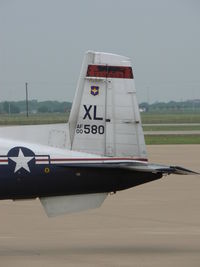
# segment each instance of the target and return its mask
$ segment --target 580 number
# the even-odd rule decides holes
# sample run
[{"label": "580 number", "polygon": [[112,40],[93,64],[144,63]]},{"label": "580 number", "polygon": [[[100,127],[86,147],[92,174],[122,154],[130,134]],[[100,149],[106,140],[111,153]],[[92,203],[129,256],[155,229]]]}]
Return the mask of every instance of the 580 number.
[{"label": "580 number", "polygon": [[83,133],[88,134],[104,134],[104,126],[102,125],[93,125],[85,124],[81,130],[81,128],[77,128],[76,131],[76,133],[81,134]]}]

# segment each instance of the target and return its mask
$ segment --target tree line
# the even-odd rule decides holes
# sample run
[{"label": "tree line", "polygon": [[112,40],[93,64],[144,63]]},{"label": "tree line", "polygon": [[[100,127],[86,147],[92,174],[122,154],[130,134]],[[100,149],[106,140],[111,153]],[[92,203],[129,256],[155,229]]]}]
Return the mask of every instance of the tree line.
[{"label": "tree line", "polygon": [[200,99],[195,99],[197,100],[178,101],[161,102],[157,102],[150,104],[146,102],[140,103],[139,106],[141,110],[141,111],[148,112],[183,112],[181,111],[188,112],[200,112]]},{"label": "tree line", "polygon": [[[168,112],[195,111],[200,112],[200,100],[189,100],[187,101],[170,101],[166,103],[167,102],[157,102],[150,104],[146,102],[143,102],[139,104],[140,110],[144,112]],[[63,113],[67,112],[68,113],[70,112],[72,103],[70,102],[48,101],[44,101],[32,100],[28,102],[28,107],[29,113],[35,114],[38,113]],[[3,114],[13,114],[26,113],[26,101],[2,101],[4,102],[0,102],[0,113]]]},{"label": "tree line", "polygon": [[[48,101],[42,101],[32,100],[28,102],[28,107],[29,113],[34,113],[32,114],[39,113],[60,113],[69,112],[71,108],[71,102]],[[0,102],[0,113],[3,114],[14,114],[25,113],[26,111],[26,101],[3,101],[5,102]]]}]

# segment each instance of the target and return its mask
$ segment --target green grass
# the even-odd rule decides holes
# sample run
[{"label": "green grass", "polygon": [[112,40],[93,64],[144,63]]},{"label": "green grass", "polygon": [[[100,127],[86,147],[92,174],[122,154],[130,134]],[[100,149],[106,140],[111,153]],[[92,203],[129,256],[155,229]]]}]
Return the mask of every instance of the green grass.
[{"label": "green grass", "polygon": [[69,114],[65,113],[49,113],[45,114],[30,114],[28,118],[24,114],[16,115],[0,115],[0,125],[28,125],[41,124],[45,124],[62,123],[67,122]]},{"label": "green grass", "polygon": [[150,126],[150,125],[148,126],[143,126],[143,130],[146,131],[187,131],[200,130],[200,125],[154,125]]},{"label": "green grass", "polygon": [[[25,114],[13,115],[5,115],[1,114],[0,117],[0,125],[13,125],[40,124],[59,123],[63,123],[67,121],[69,114],[67,113],[45,113],[43,114],[30,114],[28,118],[27,119]],[[143,124],[170,123],[200,123],[200,113],[174,113],[176,114],[170,113],[141,113],[142,121]],[[164,129],[167,130],[169,129]]]},{"label": "green grass", "polygon": [[200,113],[168,113],[141,113],[142,123],[145,124],[154,124],[159,123],[157,124],[164,123],[200,123]]},{"label": "green grass", "polygon": [[145,140],[147,145],[152,145],[169,144],[200,144],[200,135],[194,135],[190,134],[192,135],[145,135]]}]

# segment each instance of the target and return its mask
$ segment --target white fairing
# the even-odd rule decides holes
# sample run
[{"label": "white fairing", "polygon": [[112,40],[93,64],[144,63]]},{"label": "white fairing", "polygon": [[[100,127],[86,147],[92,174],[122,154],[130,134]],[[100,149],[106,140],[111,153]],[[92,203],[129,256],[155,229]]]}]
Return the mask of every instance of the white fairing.
[{"label": "white fairing", "polygon": [[[88,65],[113,66],[120,66],[131,67],[131,63],[129,58],[117,55],[104,53],[92,52],[87,52],[84,59],[80,76],[69,120],[69,128],[71,143],[71,150],[80,151],[101,155],[115,157],[139,157],[146,158],[146,150],[139,110],[136,98],[136,92],[134,83],[134,79],[99,77],[92,77],[91,75],[87,76]],[[92,87],[98,88],[98,94],[93,94],[91,93]]]},{"label": "white fairing", "polygon": [[37,125],[30,125],[16,126],[12,126],[0,127],[0,138],[5,138],[6,136],[6,139],[22,141],[28,143],[33,143],[53,147],[65,149],[70,149],[71,145],[70,142],[69,133],[69,129],[68,124],[64,123],[63,124],[59,124]]},{"label": "white fairing", "polygon": [[69,213],[79,212],[84,210],[97,208],[100,207],[103,202],[107,196],[109,194],[105,193],[98,193],[94,194],[86,194],[66,196],[48,197],[46,197],[40,198],[40,200],[46,213],[49,217],[52,217],[64,214]]}]

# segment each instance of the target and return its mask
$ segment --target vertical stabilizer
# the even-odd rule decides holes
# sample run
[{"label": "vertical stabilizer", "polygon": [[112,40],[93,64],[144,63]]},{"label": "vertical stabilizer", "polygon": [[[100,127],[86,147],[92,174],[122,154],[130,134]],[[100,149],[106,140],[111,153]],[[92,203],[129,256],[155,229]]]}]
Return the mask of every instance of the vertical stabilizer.
[{"label": "vertical stabilizer", "polygon": [[112,54],[88,51],[85,55],[77,88],[69,119],[69,126],[72,150],[87,152],[112,157],[139,157],[146,158],[146,150],[144,138],[136,95],[134,80],[130,59],[123,56]]}]

